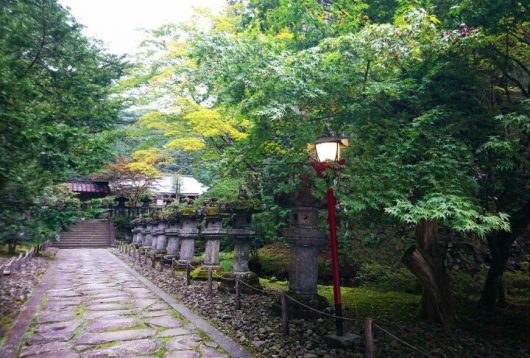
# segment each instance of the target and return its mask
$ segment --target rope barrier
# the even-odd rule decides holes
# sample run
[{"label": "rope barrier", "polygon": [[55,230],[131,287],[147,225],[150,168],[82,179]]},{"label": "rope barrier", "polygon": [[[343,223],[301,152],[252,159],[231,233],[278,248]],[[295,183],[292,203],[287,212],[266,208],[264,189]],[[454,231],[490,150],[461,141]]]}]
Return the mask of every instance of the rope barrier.
[{"label": "rope barrier", "polygon": [[[361,320],[342,316],[337,316],[314,308],[286,294],[283,295],[293,302],[309,310],[319,314],[330,318],[339,319],[352,322],[358,322]],[[435,358],[433,356],[391,333],[391,332],[379,325],[374,322],[373,325],[384,333],[396,340],[402,344],[419,353],[425,356],[431,358]],[[266,295],[271,293],[257,288],[247,283],[242,279],[240,279],[239,282],[251,289],[262,294]],[[218,274],[212,270],[212,275],[221,279],[228,282],[237,281],[234,279],[229,279]],[[199,268],[188,262],[189,267],[195,270],[195,269]]]},{"label": "rope barrier", "polygon": [[390,332],[384,328],[375,323],[373,323],[374,326],[401,343],[410,348],[428,357],[433,358],[435,357],[431,355],[424,351],[401,339]]}]

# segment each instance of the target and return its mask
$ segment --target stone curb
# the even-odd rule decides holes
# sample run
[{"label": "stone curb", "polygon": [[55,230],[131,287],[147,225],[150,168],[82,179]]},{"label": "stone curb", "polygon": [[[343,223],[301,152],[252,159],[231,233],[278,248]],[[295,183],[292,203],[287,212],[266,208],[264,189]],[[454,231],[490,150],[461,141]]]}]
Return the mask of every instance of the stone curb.
[{"label": "stone curb", "polygon": [[165,292],[157,286],[133,269],[128,265],[109,251],[108,251],[112,258],[118,262],[135,277],[161,298],[175,310],[181,314],[209,337],[223,348],[232,358],[251,358],[254,357],[241,346],[230,338],[212,326],[185,306],[181,304],[173,297]]},{"label": "stone curb", "polygon": [[57,266],[57,261],[53,260],[49,265],[47,270],[36,287],[33,291],[30,298],[19,313],[14,324],[10,330],[4,343],[0,348],[0,357],[5,358],[14,358],[16,357],[23,340],[24,335],[30,325],[39,306],[42,297],[49,286],[51,278],[52,278]]}]

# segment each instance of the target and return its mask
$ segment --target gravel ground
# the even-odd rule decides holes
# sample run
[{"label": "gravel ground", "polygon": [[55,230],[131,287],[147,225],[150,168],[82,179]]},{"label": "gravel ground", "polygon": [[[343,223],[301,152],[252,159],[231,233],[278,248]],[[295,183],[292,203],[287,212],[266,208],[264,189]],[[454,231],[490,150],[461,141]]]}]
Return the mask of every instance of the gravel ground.
[{"label": "gravel ground", "polygon": [[[335,357],[364,357],[364,347],[362,342],[354,348],[347,350],[330,348],[324,340],[325,336],[334,330],[334,320],[326,317],[314,320],[290,320],[290,336],[283,336],[281,328],[281,321],[271,308],[274,303],[279,302],[278,292],[269,290],[264,294],[242,294],[242,310],[235,310],[235,295],[218,291],[214,288],[214,296],[208,299],[207,294],[207,282],[194,281],[186,287],[183,273],[179,273],[173,278],[168,268],[162,273],[140,264],[129,256],[112,248],[113,253],[137,271],[166,291],[170,293],[229,335],[236,339],[257,357],[288,358]],[[530,357],[529,345],[515,344],[502,339],[483,339],[457,328],[444,332],[438,326],[416,321],[405,324],[386,322],[376,318],[377,323],[399,337],[411,343],[432,357],[473,357],[477,358],[510,357]],[[376,351],[376,356],[385,357],[425,357],[426,355],[417,352],[374,328]],[[345,322],[345,332],[362,333],[362,322]],[[345,316],[353,317],[353,312],[345,312]],[[332,313],[330,308],[327,313]]]},{"label": "gravel ground", "polygon": [[54,248],[48,248],[43,256],[35,257],[30,261],[22,264],[20,269],[12,271],[11,275],[0,277],[0,341],[4,338],[14,320],[31,294],[34,288],[48,267],[49,263],[49,258],[54,256],[58,250]]}]

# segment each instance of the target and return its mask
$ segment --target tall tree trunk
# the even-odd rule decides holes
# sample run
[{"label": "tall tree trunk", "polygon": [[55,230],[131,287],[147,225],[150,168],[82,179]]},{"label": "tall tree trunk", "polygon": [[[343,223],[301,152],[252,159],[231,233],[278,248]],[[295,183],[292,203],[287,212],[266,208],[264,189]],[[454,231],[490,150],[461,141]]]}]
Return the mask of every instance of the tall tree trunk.
[{"label": "tall tree trunk", "polygon": [[445,265],[445,249],[440,245],[438,231],[438,222],[434,220],[423,220],[416,226],[416,240],[417,246],[410,247],[403,256],[402,261],[419,280],[423,289],[421,305],[419,314],[420,318],[441,323],[444,326],[449,326],[454,320],[454,314],[450,288],[450,284]]},{"label": "tall tree trunk", "polygon": [[491,261],[481,297],[478,304],[489,310],[493,309],[497,303],[497,299],[501,298],[500,293],[503,288],[502,281],[503,274],[506,269],[507,261],[509,257],[509,252],[514,240],[514,238],[512,234],[508,232],[497,232],[489,236],[487,239],[491,257]]},{"label": "tall tree trunk", "polygon": [[8,254],[10,255],[14,255],[16,251],[17,242],[15,241],[8,241]]},{"label": "tall tree trunk", "polygon": [[479,301],[479,305],[488,310],[493,310],[497,303],[504,303],[505,299],[503,292],[502,276],[506,269],[511,247],[516,238],[524,233],[528,228],[530,220],[530,202],[528,202],[518,211],[513,213],[510,221],[511,227],[511,232],[496,232],[489,235],[487,239],[491,257],[491,261],[481,297]]}]

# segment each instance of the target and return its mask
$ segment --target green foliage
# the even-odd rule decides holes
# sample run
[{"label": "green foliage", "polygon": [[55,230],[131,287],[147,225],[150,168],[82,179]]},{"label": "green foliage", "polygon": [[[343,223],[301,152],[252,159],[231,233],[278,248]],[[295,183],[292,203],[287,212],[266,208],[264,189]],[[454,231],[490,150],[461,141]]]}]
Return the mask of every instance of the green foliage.
[{"label": "green foliage", "polygon": [[66,184],[49,186],[43,189],[41,196],[35,198],[33,203],[23,211],[18,208],[4,210],[0,212],[0,223],[4,223],[0,229],[0,243],[17,244],[30,243],[41,243],[47,240],[54,240],[60,231],[72,225],[79,219],[80,213],[80,203],[75,194],[71,192]]},{"label": "green foliage", "polygon": [[379,289],[389,291],[399,291],[411,293],[419,293],[421,288],[416,278],[410,272],[410,271],[402,267],[396,268],[373,263],[375,264],[366,264],[362,265],[355,278],[356,285],[361,286],[367,286],[379,288]]},{"label": "green foliage", "polygon": [[[47,0],[39,2],[29,0],[15,1],[1,0],[0,6],[0,120],[0,240],[12,240],[19,238],[38,240],[52,236],[58,226],[70,221],[59,211],[47,210],[60,216],[54,219],[39,211],[37,198],[45,198],[49,193],[42,189],[72,176],[89,173],[100,166],[103,158],[110,158],[109,138],[104,130],[110,128],[119,108],[119,103],[110,99],[112,81],[121,75],[123,65],[119,59],[104,52],[99,45],[90,41],[81,34],[81,27],[56,0]],[[55,220],[53,225],[41,224]]]},{"label": "green foliage", "polygon": [[83,202],[83,212],[82,214],[84,218],[91,219],[98,219],[106,217],[108,214],[108,208],[104,206],[104,202],[108,201],[100,198],[96,198]]}]

